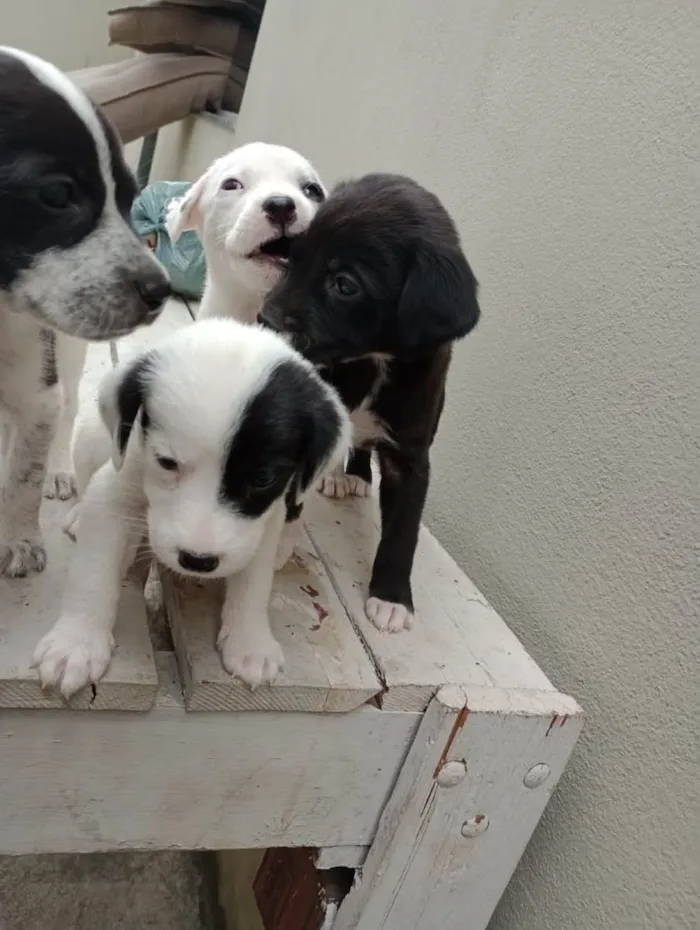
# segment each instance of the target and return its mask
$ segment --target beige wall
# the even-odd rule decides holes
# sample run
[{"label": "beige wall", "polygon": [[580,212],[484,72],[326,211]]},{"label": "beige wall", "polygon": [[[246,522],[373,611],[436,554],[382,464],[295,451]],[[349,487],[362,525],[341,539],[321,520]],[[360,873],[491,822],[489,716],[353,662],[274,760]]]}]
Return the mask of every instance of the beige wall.
[{"label": "beige wall", "polygon": [[126,49],[108,48],[107,11],[119,4],[111,0],[0,0],[0,44],[18,47],[44,57],[65,70],[71,70],[117,60],[129,54]]},{"label": "beige wall", "polygon": [[270,0],[239,125],[238,138],[286,142],[310,155],[327,179],[377,168],[408,172],[439,192],[454,213],[482,287],[483,323],[458,351],[450,381],[449,403],[435,451],[429,520],[444,543],[491,598],[550,676],[582,701],[590,716],[585,736],[493,922],[494,930],[671,930],[697,926],[698,901],[692,890],[700,858],[696,814],[699,776],[698,623],[690,615],[698,593],[698,408],[690,393],[698,384],[698,190],[691,177],[698,158],[700,8],[694,0],[397,0]]}]

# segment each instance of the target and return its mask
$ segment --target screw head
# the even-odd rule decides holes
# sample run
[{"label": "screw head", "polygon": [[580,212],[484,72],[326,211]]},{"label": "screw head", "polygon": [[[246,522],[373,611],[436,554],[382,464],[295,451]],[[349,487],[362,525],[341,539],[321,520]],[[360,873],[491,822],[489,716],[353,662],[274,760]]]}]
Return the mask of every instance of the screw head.
[{"label": "screw head", "polygon": [[462,836],[466,838],[475,838],[485,833],[489,826],[489,820],[488,815],[482,814],[478,814],[469,819],[462,825],[461,832]]},{"label": "screw head", "polygon": [[526,788],[533,789],[543,784],[548,778],[551,773],[550,766],[542,762],[531,767],[525,775],[523,781]]},{"label": "screw head", "polygon": [[445,788],[453,787],[461,783],[467,775],[467,767],[465,761],[448,761],[443,765],[438,774],[436,779],[439,786]]}]

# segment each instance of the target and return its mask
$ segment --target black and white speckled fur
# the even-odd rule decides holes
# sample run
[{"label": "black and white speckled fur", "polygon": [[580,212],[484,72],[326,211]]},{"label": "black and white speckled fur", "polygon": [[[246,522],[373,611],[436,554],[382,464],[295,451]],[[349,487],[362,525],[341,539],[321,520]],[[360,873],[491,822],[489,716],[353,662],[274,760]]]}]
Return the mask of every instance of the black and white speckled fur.
[{"label": "black and white speckled fur", "polygon": [[0,47],[0,412],[3,464],[0,476],[0,575],[16,576],[43,569],[46,557],[39,530],[38,515],[49,453],[53,475],[47,485],[48,496],[68,497],[72,493],[68,449],[85,353],[85,340],[112,340],[155,318],[169,290],[166,274],[132,231],[128,219],[136,185],[124,161],[116,134],[100,112],[72,82],[51,65],[27,53]]}]

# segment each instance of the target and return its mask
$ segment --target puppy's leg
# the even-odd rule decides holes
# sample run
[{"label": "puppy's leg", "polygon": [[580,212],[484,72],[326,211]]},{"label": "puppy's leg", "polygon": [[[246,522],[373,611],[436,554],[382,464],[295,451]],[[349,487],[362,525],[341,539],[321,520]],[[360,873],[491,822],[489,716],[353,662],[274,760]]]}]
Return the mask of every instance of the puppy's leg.
[{"label": "puppy's leg", "polygon": [[371,469],[371,450],[363,449],[352,449],[346,467],[340,466],[320,479],[316,488],[325,496],[336,499],[343,499],[347,497],[367,497],[371,495],[372,474]]},{"label": "puppy's leg", "polygon": [[380,631],[399,632],[410,629],[414,622],[414,611],[410,578],[417,544],[421,518],[429,482],[429,462],[427,453],[416,456],[408,456],[396,450],[388,451],[380,450],[381,483],[380,488],[380,504],[382,519],[381,539],[375,557],[366,608],[367,616]]},{"label": "puppy's leg", "polygon": [[105,674],[110,661],[114,642],[112,634],[124,573],[134,557],[143,535],[141,529],[142,503],[135,493],[126,468],[116,474],[110,461],[98,471],[88,486],[81,507],[80,532],[70,563],[59,618],[49,633],[42,638],[35,650],[33,664],[37,668],[42,687],[56,687],[66,699],[91,682],[96,683]]},{"label": "puppy's leg", "polygon": [[78,390],[84,367],[87,348],[87,342],[60,335],[56,338],[56,359],[59,382],[62,389],[63,401],[55,437],[51,449],[47,474],[44,486],[44,496],[48,498],[68,499],[76,494],[76,488],[70,451],[71,439],[75,419],[78,409]]},{"label": "puppy's leg", "polygon": [[39,527],[39,513],[49,448],[54,434],[58,402],[58,396],[54,387],[44,390],[34,398],[32,404],[15,413],[9,430],[6,429],[3,443],[4,457],[0,474],[0,573],[11,577],[24,576],[31,570],[42,571],[46,563],[46,554]]},{"label": "puppy's leg", "polygon": [[238,574],[228,579],[222,614],[221,627],[217,642],[224,666],[228,672],[253,688],[263,684],[272,682],[283,667],[283,652],[271,629],[268,615],[276,558],[284,521],[284,510],[280,509],[270,517],[260,548],[249,564]]}]

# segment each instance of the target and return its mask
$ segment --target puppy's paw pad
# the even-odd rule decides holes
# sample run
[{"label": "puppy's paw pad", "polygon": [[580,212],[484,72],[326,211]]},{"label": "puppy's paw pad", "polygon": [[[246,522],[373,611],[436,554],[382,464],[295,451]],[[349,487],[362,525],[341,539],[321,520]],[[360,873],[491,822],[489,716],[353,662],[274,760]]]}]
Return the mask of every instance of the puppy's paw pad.
[{"label": "puppy's paw pad", "polygon": [[44,570],[47,560],[46,551],[41,541],[36,539],[22,539],[9,543],[0,543],[0,574],[9,577],[23,577],[33,571],[40,572]]},{"label": "puppy's paw pad", "polygon": [[265,684],[270,684],[283,669],[284,659],[282,648],[270,633],[242,634],[233,629],[229,632],[220,634],[217,645],[220,651],[224,667],[229,674],[238,678],[253,689]]},{"label": "puppy's paw pad", "polygon": [[415,614],[402,604],[386,601],[371,596],[366,603],[365,611],[368,618],[380,632],[400,633],[412,629],[415,621]]},{"label": "puppy's paw pad", "polygon": [[42,688],[56,688],[66,699],[79,691],[89,683],[97,683],[104,675],[108,667],[114,646],[113,636],[101,630],[89,629],[89,619],[85,624],[59,623],[40,641],[35,650],[32,665],[37,668]]},{"label": "puppy's paw pad", "polygon": [[76,484],[74,475],[66,472],[57,472],[48,474],[44,482],[43,495],[49,499],[68,500],[76,495]]},{"label": "puppy's paw pad", "polygon": [[342,500],[348,497],[366,497],[371,495],[371,485],[363,479],[356,475],[338,474],[333,474],[324,477],[317,484],[317,490],[325,496],[334,499]]}]

